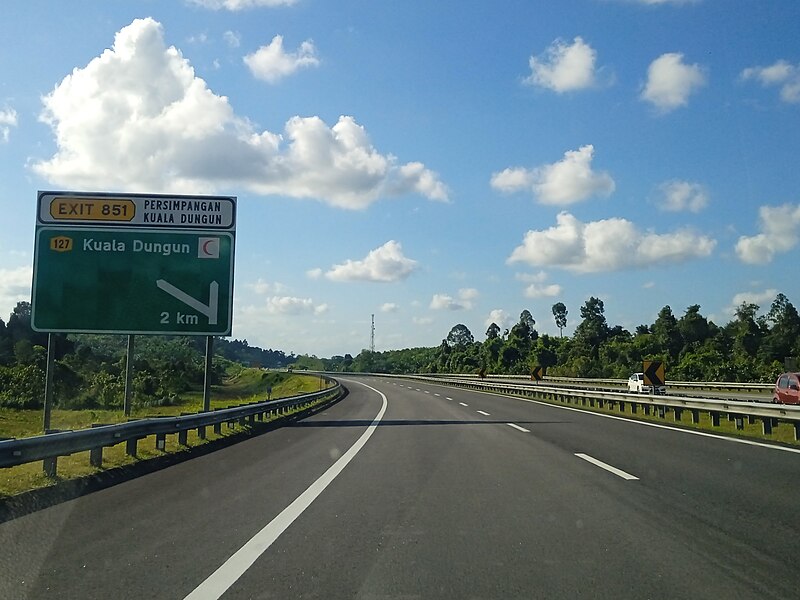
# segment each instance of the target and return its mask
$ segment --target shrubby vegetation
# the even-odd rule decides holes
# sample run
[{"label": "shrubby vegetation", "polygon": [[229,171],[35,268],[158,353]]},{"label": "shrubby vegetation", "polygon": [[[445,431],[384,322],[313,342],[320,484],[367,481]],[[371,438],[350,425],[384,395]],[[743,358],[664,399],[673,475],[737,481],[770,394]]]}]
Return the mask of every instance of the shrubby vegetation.
[{"label": "shrubby vegetation", "polygon": [[[494,322],[487,328],[484,341],[478,341],[464,324],[456,324],[438,347],[376,352],[363,351],[357,356],[335,356],[323,362],[326,369],[336,371],[403,373],[487,373],[528,375],[534,366],[546,366],[548,375],[605,378],[627,378],[630,373],[641,369],[643,359],[664,361],[668,380],[707,381],[772,382],[785,368],[785,360],[800,356],[800,315],[785,295],[779,293],[767,313],[759,317],[759,306],[745,302],[737,308],[731,321],[721,327],[700,314],[700,305],[689,306],[679,318],[669,306],[663,306],[652,324],[642,324],[633,332],[607,323],[603,300],[590,297],[579,310],[580,320],[571,337],[539,335],[533,315],[527,309],[521,313],[519,321],[509,330],[503,331]],[[552,306],[553,318],[560,331],[566,326],[569,312],[562,302]]]},{"label": "shrubby vegetation", "polygon": [[[634,332],[607,323],[603,301],[591,296],[579,310],[580,320],[572,336],[539,335],[533,313],[524,309],[515,325],[505,332],[494,322],[487,329],[482,342],[463,324],[456,324],[438,346],[378,352],[363,351],[355,357],[349,354],[324,359],[249,346],[246,340],[214,340],[213,382],[219,383],[232,362],[254,367],[307,369],[335,371],[402,373],[491,373],[528,375],[534,366],[545,366],[549,375],[624,378],[641,367],[642,360],[659,360],[665,363],[668,379],[694,381],[773,381],[785,368],[785,359],[800,356],[800,315],[787,297],[779,293],[766,314],[759,315],[759,305],[744,303],[738,307],[729,323],[720,326],[702,316],[699,305],[689,306],[679,318],[668,305],[661,308],[653,323],[639,325]],[[55,405],[64,408],[122,408],[126,357],[126,336],[96,335],[55,335]],[[204,337],[137,336],[133,385],[133,406],[154,406],[180,403],[183,393],[201,388],[204,379]],[[47,335],[31,331],[31,304],[20,301],[6,323],[0,318],[0,407],[26,409],[41,408],[44,397]],[[550,311],[560,332],[566,327],[570,312],[563,303],[556,303]]]},{"label": "shrubby vegetation", "polygon": [[[74,409],[94,408],[121,409],[123,402],[126,361],[126,335],[55,335],[54,403],[61,408]],[[183,393],[202,387],[204,376],[205,338],[194,336],[137,336],[135,343],[132,401],[135,406],[154,406],[178,404]],[[44,399],[47,335],[31,330],[31,303],[19,302],[6,323],[0,318],[0,407],[26,409],[41,408]],[[249,366],[280,367],[290,364],[295,358],[280,351],[266,350],[248,345],[247,341],[217,339],[214,344],[213,383],[219,383],[231,361]]]}]

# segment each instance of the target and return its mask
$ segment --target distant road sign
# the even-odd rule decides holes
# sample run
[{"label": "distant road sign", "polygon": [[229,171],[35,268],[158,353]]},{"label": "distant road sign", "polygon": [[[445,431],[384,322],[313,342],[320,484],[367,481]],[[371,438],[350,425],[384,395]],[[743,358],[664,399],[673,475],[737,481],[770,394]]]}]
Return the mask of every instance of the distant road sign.
[{"label": "distant road sign", "polygon": [[643,367],[644,381],[645,385],[654,386],[656,387],[665,385],[665,371],[663,363],[659,361],[643,361]]},{"label": "distant road sign", "polygon": [[35,251],[32,317],[32,326],[36,331],[160,334],[230,335],[232,323],[234,236],[229,232],[219,232],[212,236],[206,232],[158,231],[135,229],[40,227],[37,232]]},{"label": "distant road sign", "polygon": [[108,226],[120,227],[128,226],[149,228],[235,230],[235,198],[219,196],[181,196],[69,192],[42,191],[38,195],[37,222],[42,225],[52,224],[73,225]]},{"label": "distant road sign", "polygon": [[545,367],[539,366],[535,366],[532,371],[531,380],[537,381],[537,382],[542,380],[544,376],[545,372]]}]

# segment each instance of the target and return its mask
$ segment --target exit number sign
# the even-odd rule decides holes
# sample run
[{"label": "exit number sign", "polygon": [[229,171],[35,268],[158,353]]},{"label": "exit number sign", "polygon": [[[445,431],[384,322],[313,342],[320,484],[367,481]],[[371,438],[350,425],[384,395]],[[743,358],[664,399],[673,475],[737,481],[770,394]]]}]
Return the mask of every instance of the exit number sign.
[{"label": "exit number sign", "polygon": [[36,331],[88,333],[229,335],[232,328],[233,274],[235,238],[235,199],[230,197],[87,194],[72,192],[40,192],[35,246],[32,309],[32,326]]}]

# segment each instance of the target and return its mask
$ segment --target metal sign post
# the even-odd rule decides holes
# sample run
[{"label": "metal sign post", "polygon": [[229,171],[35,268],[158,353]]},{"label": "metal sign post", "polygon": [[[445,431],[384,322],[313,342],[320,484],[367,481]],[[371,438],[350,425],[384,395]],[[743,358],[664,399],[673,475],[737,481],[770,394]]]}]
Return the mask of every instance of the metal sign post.
[{"label": "metal sign post", "polygon": [[[39,191],[37,198],[37,220],[34,259],[31,324],[35,331],[54,333],[107,333],[128,335],[128,344],[124,411],[130,416],[132,388],[133,334],[207,335],[206,378],[204,405],[208,409],[209,401],[212,335],[230,336],[232,327],[234,250],[235,246],[236,198],[228,196],[197,196]],[[49,368],[44,423],[48,429],[52,397],[52,368]],[[50,366],[54,344],[51,336],[48,352]]]}]

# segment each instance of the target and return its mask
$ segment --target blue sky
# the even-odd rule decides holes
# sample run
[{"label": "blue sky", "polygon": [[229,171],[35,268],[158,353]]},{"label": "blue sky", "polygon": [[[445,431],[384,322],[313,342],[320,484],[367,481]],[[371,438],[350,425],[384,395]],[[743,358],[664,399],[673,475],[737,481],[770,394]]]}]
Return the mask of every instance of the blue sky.
[{"label": "blue sky", "polygon": [[800,303],[797,262],[800,233],[800,47],[800,3],[715,0],[606,0],[481,2],[266,0],[85,1],[78,3],[32,1],[3,4],[0,33],[0,314],[4,319],[19,299],[29,299],[36,190],[225,194],[239,196],[233,334],[256,345],[321,356],[358,352],[369,345],[370,315],[375,313],[377,350],[438,344],[455,323],[465,323],[480,340],[491,321],[508,328],[525,308],[531,311],[541,332],[557,333],[550,306],[565,302],[570,333],[588,296],[603,298],[609,323],[628,327],[651,322],[666,303],[679,315],[695,302],[717,323],[727,323],[734,305],[753,300],[767,310],[777,291]]}]

